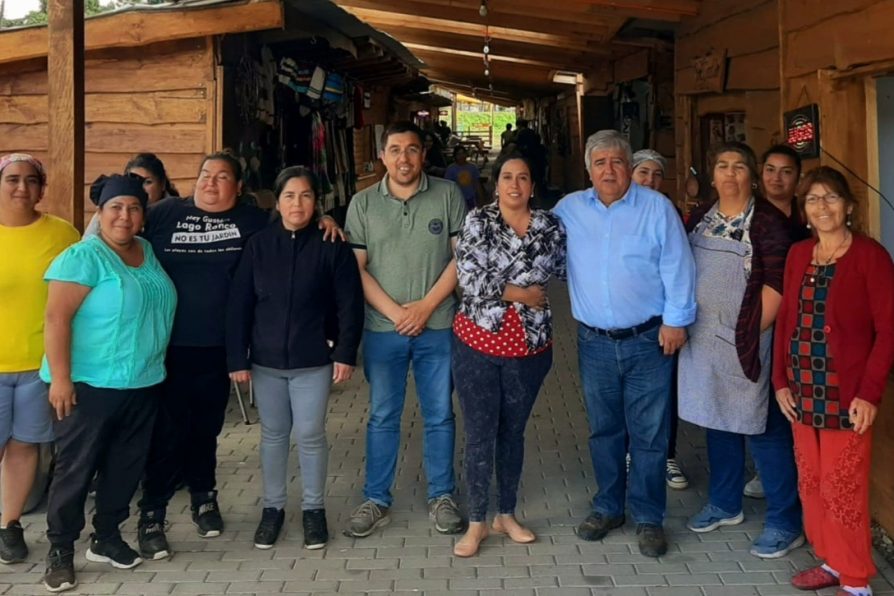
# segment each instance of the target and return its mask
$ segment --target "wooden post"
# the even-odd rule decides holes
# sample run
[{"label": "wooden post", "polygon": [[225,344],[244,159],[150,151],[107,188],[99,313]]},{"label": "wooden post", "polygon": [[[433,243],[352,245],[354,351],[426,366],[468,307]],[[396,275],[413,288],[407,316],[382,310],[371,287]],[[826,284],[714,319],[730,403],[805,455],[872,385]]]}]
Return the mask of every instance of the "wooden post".
[{"label": "wooden post", "polygon": [[79,231],[84,228],[84,132],[85,128],[84,95],[84,0],[48,0],[48,31],[49,35],[48,56],[48,131],[49,137],[48,186],[45,204],[48,211],[71,222]]}]

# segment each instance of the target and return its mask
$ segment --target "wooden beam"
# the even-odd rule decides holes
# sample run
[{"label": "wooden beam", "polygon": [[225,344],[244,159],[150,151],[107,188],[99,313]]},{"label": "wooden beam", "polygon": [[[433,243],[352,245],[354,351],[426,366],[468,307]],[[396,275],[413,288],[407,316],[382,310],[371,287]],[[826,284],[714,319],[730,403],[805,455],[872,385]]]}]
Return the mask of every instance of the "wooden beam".
[{"label": "wooden beam", "polygon": [[[136,10],[91,18],[86,25],[87,50],[144,46],[148,44],[179,39],[195,38],[214,35],[280,28],[284,23],[281,0],[255,0],[246,4],[231,4],[207,8],[177,9],[152,9]],[[0,64],[47,56],[48,40],[48,29],[44,27],[10,31],[0,33]]]},{"label": "wooden beam", "polygon": [[48,57],[49,122],[48,126],[49,148],[49,184],[45,201],[50,212],[69,221],[79,230],[84,230],[84,203],[81,189],[84,185],[84,73],[85,69],[84,42],[84,0],[50,0],[48,4],[48,46],[46,50]]},{"label": "wooden beam", "polygon": [[[416,49],[414,53],[428,65],[423,71],[431,69],[443,72],[455,72],[459,74],[468,74],[484,77],[484,65],[480,56],[470,57],[459,55],[447,55],[437,52]],[[523,85],[546,86],[552,84],[550,73],[553,69],[546,67],[499,62],[501,63],[491,63],[491,76],[495,81],[501,79]]]},{"label": "wooden beam", "polygon": [[[588,23],[600,26],[611,26],[618,27],[629,18],[642,18],[674,22],[680,21],[682,16],[695,16],[700,6],[700,0],[686,0],[679,4],[657,0],[650,2],[641,1],[633,3],[616,0],[593,1],[589,0],[579,0],[559,3],[548,7],[548,18],[577,23]],[[530,20],[544,17],[545,7],[542,0],[489,0],[490,17],[497,15],[507,15],[520,16]],[[466,9],[478,10],[480,0],[412,0],[416,3],[448,8],[454,11]],[[384,10],[401,9],[405,3],[394,0],[371,0],[365,4],[370,8],[377,7]],[[427,10],[414,14],[429,14]],[[342,4],[342,0],[336,0],[337,4]]]},{"label": "wooden beam", "polygon": [[[588,69],[611,55],[611,51],[607,48],[586,52],[562,48],[532,40],[523,42],[500,39],[492,39],[490,44],[491,56],[528,60],[532,60],[558,68],[571,70]],[[406,45],[415,44],[441,48],[446,52],[457,50],[482,54],[484,43],[482,37],[463,35],[442,31],[395,27],[388,27],[383,30]]]},{"label": "wooden beam", "polygon": [[701,7],[701,0],[564,0],[567,5],[577,5],[582,4],[638,18],[658,20],[679,20],[681,16],[695,16],[699,14]]},{"label": "wooden beam", "polygon": [[[488,54],[490,62],[502,62],[543,67],[558,70],[581,70],[592,65],[584,65],[579,62],[573,64],[563,60],[544,60],[542,56],[532,57],[519,57],[509,56],[497,51]],[[451,47],[403,42],[406,47],[415,52],[432,52],[442,54],[446,56],[461,56],[470,58],[483,59],[483,54],[480,50],[476,51],[474,49],[464,50]]]},{"label": "wooden beam", "polygon": [[[471,30],[474,34],[483,36],[485,24],[476,7],[460,8],[442,3],[434,5],[414,0],[336,0],[338,4],[362,20],[369,22],[378,28],[378,23],[394,26],[433,28],[443,31],[458,32]],[[587,23],[582,19],[567,21],[545,16],[542,7],[539,13],[526,16],[499,13],[495,11],[487,19],[491,36],[522,41],[526,39],[542,39],[559,47],[568,46],[586,47],[587,41],[606,42],[605,36],[613,29],[612,25]]]}]

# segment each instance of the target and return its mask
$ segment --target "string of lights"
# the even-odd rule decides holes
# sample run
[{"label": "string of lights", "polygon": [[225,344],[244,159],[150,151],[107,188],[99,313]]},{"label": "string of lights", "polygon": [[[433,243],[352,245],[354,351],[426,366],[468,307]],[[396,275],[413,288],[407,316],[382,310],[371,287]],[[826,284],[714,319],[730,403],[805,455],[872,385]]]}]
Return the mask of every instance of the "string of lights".
[{"label": "string of lights", "polygon": [[483,55],[484,75],[488,81],[488,89],[493,93],[493,85],[491,73],[491,65],[490,61],[491,45],[492,40],[490,35],[488,18],[489,14],[488,4],[488,0],[482,0],[479,9],[479,14],[485,21],[485,32],[483,50]]}]

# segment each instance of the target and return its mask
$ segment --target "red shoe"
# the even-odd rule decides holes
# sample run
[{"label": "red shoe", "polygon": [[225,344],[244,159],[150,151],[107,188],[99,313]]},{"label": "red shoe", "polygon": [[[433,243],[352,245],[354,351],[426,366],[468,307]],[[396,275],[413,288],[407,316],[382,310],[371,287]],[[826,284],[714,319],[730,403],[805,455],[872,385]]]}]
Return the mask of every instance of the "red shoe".
[{"label": "red shoe", "polygon": [[798,573],[791,580],[792,587],[802,590],[808,590],[813,591],[825,588],[839,585],[839,579],[834,575],[826,570],[821,565]]}]

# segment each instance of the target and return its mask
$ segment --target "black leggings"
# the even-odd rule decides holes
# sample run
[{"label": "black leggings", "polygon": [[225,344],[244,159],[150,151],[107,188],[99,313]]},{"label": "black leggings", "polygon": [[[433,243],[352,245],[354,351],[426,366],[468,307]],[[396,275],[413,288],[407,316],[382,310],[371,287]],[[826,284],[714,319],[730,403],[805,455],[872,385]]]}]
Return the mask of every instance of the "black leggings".
[{"label": "black leggings", "polygon": [[495,458],[499,493],[499,514],[514,514],[517,501],[517,493],[524,457],[524,431],[540,388],[552,364],[552,348],[535,355],[521,358],[494,357],[479,352],[454,339],[452,367],[455,385],[463,415],[465,432],[465,454],[464,467],[468,493],[469,519],[474,522],[484,522],[488,507],[488,491]]}]

